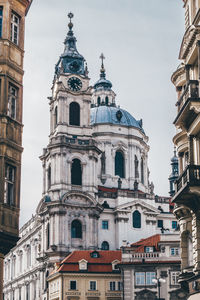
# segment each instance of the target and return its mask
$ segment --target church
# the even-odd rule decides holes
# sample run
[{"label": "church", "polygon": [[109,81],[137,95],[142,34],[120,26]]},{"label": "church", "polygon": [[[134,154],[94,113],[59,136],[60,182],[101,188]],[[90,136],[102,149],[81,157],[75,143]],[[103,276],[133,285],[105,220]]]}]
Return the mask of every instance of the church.
[{"label": "church", "polygon": [[137,120],[127,111],[118,106],[112,84],[107,78],[104,63],[105,56],[101,55],[100,77],[95,84],[91,87],[86,60],[77,50],[72,21],[73,14],[69,13],[68,33],[64,42],[64,51],[56,64],[51,97],[49,97],[50,115],[50,128],[49,141],[40,158],[42,162],[43,174],[43,193],[35,214],[20,230],[20,239],[16,245],[5,258],[4,269],[4,299],[48,299],[48,284],[46,280],[52,270],[55,263],[60,261],[70,252],[76,250],[118,250],[124,243],[128,245],[148,236],[165,232],[169,233],[177,230],[177,222],[170,209],[169,198],[155,195],[153,183],[149,183],[148,154],[149,149],[148,140],[141,120]]}]

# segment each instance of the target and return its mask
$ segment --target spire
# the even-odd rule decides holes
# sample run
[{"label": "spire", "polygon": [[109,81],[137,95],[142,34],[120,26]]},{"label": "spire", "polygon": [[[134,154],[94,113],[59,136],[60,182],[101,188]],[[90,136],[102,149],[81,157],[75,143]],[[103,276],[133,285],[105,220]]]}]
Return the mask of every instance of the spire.
[{"label": "spire", "polygon": [[97,89],[103,89],[110,90],[112,86],[112,83],[108,80],[106,78],[105,70],[104,65],[104,61],[105,57],[103,53],[102,53],[99,58],[101,59],[101,64],[100,75],[100,79],[94,84],[94,88]]},{"label": "spire", "polygon": [[72,19],[74,16],[72,12],[71,11],[68,15],[69,20],[68,27],[68,32],[66,37],[64,41],[64,45],[65,45],[63,54],[61,55],[59,60],[56,66],[56,72],[55,70],[56,75],[60,75],[60,72],[66,73],[79,74],[87,76],[88,72],[89,71],[85,72],[86,71],[84,67],[84,58],[78,51],[76,47],[76,43],[77,41],[72,29],[73,29],[73,26]]},{"label": "spire", "polygon": [[116,95],[112,89],[112,83],[108,80],[106,78],[106,74],[104,64],[105,57],[103,53],[101,53],[100,57],[99,57],[101,61],[100,76],[99,80],[94,84],[93,98],[93,102],[92,105],[95,106],[116,106],[115,101],[115,97]]},{"label": "spire", "polygon": [[104,62],[103,62],[105,58],[104,54],[102,53],[100,56],[101,61],[102,61],[101,65],[100,74],[100,78],[105,78],[106,77],[104,65]]},{"label": "spire", "polygon": [[71,50],[71,54],[77,55],[80,56],[80,55],[77,50],[76,47],[76,41],[77,41],[75,37],[74,38],[73,29],[72,31],[73,26],[72,19],[74,16],[72,12],[71,11],[68,15],[68,16],[70,20],[70,22],[68,24],[69,31],[68,32],[64,42],[65,46],[64,54],[62,56],[66,53],[70,54],[69,53]]},{"label": "spire", "polygon": [[173,196],[175,192],[174,182],[175,182],[178,177],[178,158],[176,154],[176,148],[174,145],[174,155],[171,159],[171,165],[172,171],[169,177],[170,189],[170,193],[169,191],[170,196]]}]

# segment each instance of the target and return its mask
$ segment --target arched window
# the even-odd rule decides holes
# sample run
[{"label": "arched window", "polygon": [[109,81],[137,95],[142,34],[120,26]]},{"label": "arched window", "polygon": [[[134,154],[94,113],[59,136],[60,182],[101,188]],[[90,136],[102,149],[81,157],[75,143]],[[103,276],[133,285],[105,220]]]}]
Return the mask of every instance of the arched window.
[{"label": "arched window", "polygon": [[57,106],[55,107],[54,116],[54,128],[57,126],[58,118]]},{"label": "arched window", "polygon": [[139,211],[137,210],[136,209],[133,213],[132,218],[133,216],[133,228],[141,228],[141,215]]},{"label": "arched window", "polygon": [[72,125],[80,126],[80,108],[79,104],[75,102],[71,102],[70,105],[70,111],[69,120],[69,124]]},{"label": "arched window", "polygon": [[49,286],[49,283],[47,279],[49,275],[49,271],[47,270],[46,274],[45,283],[45,290],[47,290]]},{"label": "arched window", "polygon": [[99,106],[101,102],[101,98],[99,96],[97,99],[97,103]]},{"label": "arched window", "polygon": [[27,252],[27,267],[30,267],[31,265],[31,247],[32,246],[28,245]]},{"label": "arched window", "polygon": [[51,165],[49,165],[47,173],[47,182],[48,190],[50,188],[51,184]]},{"label": "arched window", "polygon": [[48,250],[50,246],[50,227],[48,222],[46,232],[46,246]]},{"label": "arched window", "polygon": [[117,175],[121,177],[121,178],[125,178],[124,162],[124,157],[122,152],[120,151],[116,151],[115,158],[115,175]]},{"label": "arched window", "polygon": [[141,158],[141,181],[144,185],[144,165],[143,158]]},{"label": "arched window", "polygon": [[78,220],[74,220],[73,222],[72,220],[71,227],[71,238],[82,238],[82,225],[80,221]]},{"label": "arched window", "polygon": [[82,185],[82,174],[81,163],[79,159],[73,159],[71,169],[71,184],[74,185]]},{"label": "arched window", "polygon": [[108,105],[109,101],[108,96],[107,97],[106,95],[105,100],[106,105]]},{"label": "arched window", "polygon": [[109,250],[109,243],[107,241],[103,241],[101,245],[101,250]]}]

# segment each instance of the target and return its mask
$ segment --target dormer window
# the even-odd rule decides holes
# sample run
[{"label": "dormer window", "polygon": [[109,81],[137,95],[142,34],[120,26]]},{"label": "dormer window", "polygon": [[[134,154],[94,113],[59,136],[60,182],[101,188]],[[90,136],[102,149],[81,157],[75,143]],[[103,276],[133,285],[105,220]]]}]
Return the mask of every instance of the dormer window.
[{"label": "dormer window", "polygon": [[147,247],[149,246],[145,247],[145,251],[146,253],[150,253],[153,252],[153,247]]},{"label": "dormer window", "polygon": [[98,251],[94,251],[89,255],[93,258],[99,258],[100,256]]},{"label": "dormer window", "polygon": [[79,270],[86,271],[87,269],[87,261],[83,259],[79,261]]},{"label": "dormer window", "polygon": [[119,260],[114,260],[112,263],[112,270],[114,271],[119,270],[118,265],[120,262]]}]

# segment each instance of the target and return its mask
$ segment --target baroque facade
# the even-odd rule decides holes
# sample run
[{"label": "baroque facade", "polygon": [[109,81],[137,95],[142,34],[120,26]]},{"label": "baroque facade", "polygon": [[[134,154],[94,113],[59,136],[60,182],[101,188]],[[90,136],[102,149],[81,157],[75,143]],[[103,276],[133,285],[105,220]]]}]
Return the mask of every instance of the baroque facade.
[{"label": "baroque facade", "polygon": [[19,218],[20,196],[21,162],[22,146],[22,114],[23,74],[24,40],[24,29],[25,17],[31,4],[32,0],[0,0],[0,171],[0,258],[0,299],[2,299],[2,286],[3,258],[16,243],[19,238]]},{"label": "baroque facade", "polygon": [[55,263],[61,261],[69,252],[77,250],[116,250],[120,248],[124,240],[131,243],[156,233],[176,231],[174,215],[169,210],[169,198],[155,195],[153,183],[149,184],[148,155],[149,147],[147,137],[142,126],[142,120],[137,121],[130,113],[116,105],[115,99],[116,95],[112,89],[112,83],[106,79],[106,74],[104,66],[104,56],[101,55],[100,79],[91,87],[89,83],[88,70],[84,58],[77,50],[72,21],[73,14],[69,13],[69,29],[65,42],[65,48],[56,65],[52,90],[52,95],[49,99],[50,111],[50,130],[49,143],[40,158],[42,162],[43,172],[43,194],[37,208],[36,215],[20,229],[20,235],[21,239],[5,259],[5,277],[4,292],[6,300],[12,295],[22,299],[48,299],[48,288],[46,280],[53,268]]},{"label": "baroque facade", "polygon": [[200,144],[199,140],[200,134],[199,119],[200,115],[199,104],[200,55],[200,32],[199,28],[200,22],[200,0],[184,0],[185,18],[185,31],[180,49],[179,58],[182,62],[172,76],[172,81],[176,88],[177,94],[177,115],[174,121],[177,131],[173,140],[177,148],[179,160],[179,176],[175,185],[175,194],[173,198],[175,205],[174,213],[179,221],[181,236],[181,272],[179,280],[183,287],[189,292],[189,300],[199,299],[200,295],[200,283],[199,279],[200,269],[200,216],[199,212],[200,206],[199,202],[200,192]]}]

